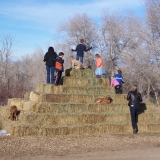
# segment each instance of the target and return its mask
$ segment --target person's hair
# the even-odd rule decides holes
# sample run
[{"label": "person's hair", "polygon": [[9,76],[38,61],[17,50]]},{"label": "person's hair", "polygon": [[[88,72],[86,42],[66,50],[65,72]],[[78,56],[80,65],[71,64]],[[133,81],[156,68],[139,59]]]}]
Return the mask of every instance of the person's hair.
[{"label": "person's hair", "polygon": [[138,92],[137,87],[137,85],[133,85],[130,90],[130,91],[134,91]]},{"label": "person's hair", "polygon": [[80,43],[84,43],[84,39],[80,39]]},{"label": "person's hair", "polygon": [[60,52],[59,55],[60,56],[64,55],[64,53],[62,52]]},{"label": "person's hair", "polygon": [[54,48],[53,47],[49,47],[48,50],[48,52],[54,51]]},{"label": "person's hair", "polygon": [[102,57],[98,54],[94,55],[98,58]]},{"label": "person's hair", "polygon": [[70,58],[74,59],[73,55],[72,57],[71,55]]},{"label": "person's hair", "polygon": [[122,71],[119,69],[116,71],[120,74],[122,74]]}]

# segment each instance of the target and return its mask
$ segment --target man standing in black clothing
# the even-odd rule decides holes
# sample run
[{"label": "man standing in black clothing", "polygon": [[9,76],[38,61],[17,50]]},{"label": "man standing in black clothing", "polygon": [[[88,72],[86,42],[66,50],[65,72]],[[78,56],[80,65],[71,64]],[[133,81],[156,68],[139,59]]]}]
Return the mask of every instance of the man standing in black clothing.
[{"label": "man standing in black clothing", "polygon": [[46,66],[47,76],[46,82],[49,83],[53,84],[54,82],[54,78],[55,66],[55,62],[57,55],[57,54],[58,53],[54,52],[54,48],[53,47],[49,47],[48,50],[49,51],[45,54],[44,59],[43,61],[46,62]]},{"label": "man standing in black clothing", "polygon": [[142,98],[141,94],[137,91],[137,86],[133,85],[135,86],[132,86],[131,90],[129,91],[127,96],[127,100],[129,100],[128,106],[130,107],[131,121],[132,122],[133,134],[136,134],[138,132],[137,121],[137,112],[140,106],[140,102],[142,102]]},{"label": "man standing in black clothing", "polygon": [[86,52],[90,50],[91,49],[93,48],[91,47],[88,48],[88,50],[84,44],[84,39],[80,39],[80,44],[77,45],[76,49],[72,49],[71,51],[76,51],[77,52],[76,59],[77,60],[78,60],[83,64],[84,51],[85,52]]}]

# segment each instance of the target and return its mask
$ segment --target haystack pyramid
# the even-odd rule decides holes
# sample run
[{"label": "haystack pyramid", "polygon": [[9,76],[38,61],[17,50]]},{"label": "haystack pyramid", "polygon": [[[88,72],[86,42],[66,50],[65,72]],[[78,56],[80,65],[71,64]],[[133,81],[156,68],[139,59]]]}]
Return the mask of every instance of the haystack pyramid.
[{"label": "haystack pyramid", "polygon": [[[41,136],[58,135],[84,135],[89,134],[128,133],[132,133],[132,129],[131,124],[129,108],[127,104],[126,94],[116,95],[114,89],[110,87],[109,79],[103,78],[95,78],[94,72],[90,69],[86,69],[82,70],[76,70],[66,71],[65,76],[61,78],[63,85],[57,86],[50,84],[37,84],[35,91],[31,91],[29,95],[29,99],[23,98],[16,98],[8,99],[8,103],[7,106],[0,106],[0,129],[4,129],[9,133],[14,136],[20,136],[37,135]],[[160,132],[160,114],[155,108],[154,104],[148,103],[147,104],[143,103],[139,112],[138,119],[138,124],[139,132]],[[20,113],[17,121],[12,121],[8,119],[10,112],[10,106],[16,105]],[[108,94],[112,99],[111,104],[96,104],[95,101],[96,98],[103,97],[107,96]]]}]

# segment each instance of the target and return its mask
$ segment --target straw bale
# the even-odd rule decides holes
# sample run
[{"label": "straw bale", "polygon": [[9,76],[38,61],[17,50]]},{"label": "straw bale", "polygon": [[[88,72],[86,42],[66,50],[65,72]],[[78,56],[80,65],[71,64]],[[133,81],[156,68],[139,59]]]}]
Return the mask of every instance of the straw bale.
[{"label": "straw bale", "polygon": [[89,81],[86,77],[85,79],[80,77],[81,78],[77,77],[64,77],[63,80],[63,85],[76,86],[86,86],[90,85]]},{"label": "straw bale", "polygon": [[44,90],[43,93],[47,93],[52,94],[62,93],[62,86],[54,86],[53,84],[49,84],[48,86],[48,84],[44,86]]},{"label": "straw bale", "polygon": [[50,94],[55,92],[53,92],[54,90],[54,85],[52,84],[45,84],[43,89],[43,93],[49,93]]},{"label": "straw bale", "polygon": [[0,115],[1,117],[8,118],[10,115],[10,107],[8,106],[0,106]]},{"label": "straw bale", "polygon": [[[121,124],[123,123],[119,124],[113,124],[89,125],[84,125],[66,126],[60,126],[56,127],[48,126],[27,125],[16,125],[12,126],[12,129],[10,133],[12,133],[13,136],[18,136],[35,135],[43,135],[47,136],[54,135],[83,135],[87,134],[91,135],[96,134],[117,133],[130,133],[132,132],[132,128],[130,123]],[[160,124],[139,124],[138,127],[140,132],[160,132]]]},{"label": "straw bale", "polygon": [[37,113],[27,114],[27,113],[23,115],[23,121],[27,122],[25,123],[30,123],[38,125],[56,125],[56,126],[75,125],[87,123],[92,124],[100,123],[105,122],[105,116],[102,114],[70,114],[60,114],[62,115],[46,114]]},{"label": "straw bale", "polygon": [[43,113],[47,112],[56,114],[73,113],[80,113],[88,111],[87,110],[87,106],[89,105],[85,104],[81,104],[67,103],[53,103],[41,102],[43,103],[38,103],[33,110],[35,112]]},{"label": "straw bale", "polygon": [[85,87],[79,86],[81,87],[77,86],[79,87],[75,86],[63,86],[63,92],[62,90],[63,93],[72,94],[86,94],[87,92],[87,87]]},{"label": "straw bale", "polygon": [[39,135],[40,126],[39,128],[39,126],[31,125],[26,125],[25,124],[21,125],[13,126],[12,131],[13,132],[11,132],[13,136],[26,136],[35,135]]},{"label": "straw bale", "polygon": [[83,125],[85,123],[94,124],[102,122],[104,122],[105,119],[103,118],[105,118],[103,114],[82,114],[80,117],[80,121]]},{"label": "straw bale", "polygon": [[112,104],[113,103],[109,104],[89,104],[88,108],[88,112],[102,113],[109,112],[122,112],[125,113],[123,112],[128,113],[129,111],[129,107],[126,105]]},{"label": "straw bale", "polygon": [[112,94],[115,92],[111,87],[101,87],[103,86],[98,87],[94,86],[95,87],[90,87],[86,88],[87,92],[87,94],[109,94],[107,95]]},{"label": "straw bale", "polygon": [[10,106],[10,107],[14,105],[16,106],[18,110],[22,110],[23,108],[23,99],[21,98],[11,98],[13,99],[8,99],[8,106]]},{"label": "straw bale", "polygon": [[36,84],[36,87],[35,92],[39,93],[43,93],[44,91],[44,86],[47,84],[38,83],[40,84]]},{"label": "straw bale", "polygon": [[141,122],[155,122],[160,123],[160,113],[155,113],[150,112],[146,113],[145,114],[143,113],[138,115],[138,121]]},{"label": "straw bale", "polygon": [[31,101],[24,101],[23,104],[23,109],[21,110],[29,111],[33,110],[34,106],[38,103]]},{"label": "straw bale", "polygon": [[4,119],[3,117],[1,120],[2,129],[7,131],[8,133],[12,133],[13,129],[13,127],[16,123],[17,125],[17,121],[12,121],[7,119],[9,118],[5,119],[7,118]]},{"label": "straw bale", "polygon": [[122,113],[116,114],[117,113],[113,114],[114,113],[110,114],[106,114],[105,116],[105,120],[106,122],[115,123],[120,123],[129,122],[130,120],[130,114],[129,113],[127,114]]},{"label": "straw bale", "polygon": [[41,94],[39,97],[39,102],[49,102],[62,103],[66,103],[68,102],[73,103],[71,102],[78,103],[87,103],[94,102],[95,98],[94,96],[90,95],[80,95],[72,94],[74,95],[69,94],[71,95],[65,94]]},{"label": "straw bale", "polygon": [[62,91],[63,87],[61,86],[55,86],[52,84],[37,84],[36,87],[35,92],[38,93],[44,93],[53,94],[62,93],[63,89]]},{"label": "straw bale", "polygon": [[24,95],[24,100],[29,100],[30,92],[26,92]]},{"label": "straw bale", "polygon": [[91,114],[86,113],[80,114],[62,114],[56,115],[48,113],[49,114],[37,113],[25,113],[24,111],[23,116],[20,117],[20,120],[23,120],[23,122],[27,123],[31,124],[30,123],[43,126],[43,125],[60,126],[71,125],[86,124],[84,123],[91,124],[104,123],[104,124],[109,122],[116,123],[121,123],[121,122],[125,123],[126,121],[130,122],[130,114],[122,114],[124,113],[118,114],[115,116],[112,112],[112,114]]},{"label": "straw bale", "polygon": [[30,94],[30,99],[29,97],[30,101],[36,102],[39,102],[40,100],[40,95],[37,93],[33,91],[31,91]]},{"label": "straw bale", "polygon": [[155,132],[153,133],[160,132],[160,124],[154,124],[156,125],[148,124],[147,127],[147,132],[149,130],[151,132]]},{"label": "straw bale", "polygon": [[70,100],[70,95],[64,94],[41,94],[40,97],[39,102],[53,102],[58,103],[69,102]]},{"label": "straw bale", "polygon": [[96,79],[98,84],[103,86],[106,87],[110,86],[110,84],[109,79],[99,78]]},{"label": "straw bale", "polygon": [[90,95],[71,95],[70,98],[70,102],[81,103],[89,103],[94,102],[95,99],[94,96]]},{"label": "straw bale", "polygon": [[94,71],[90,69],[78,70],[72,69],[70,72],[70,76],[74,77],[72,76],[76,77],[80,77],[87,78],[87,77],[91,78],[95,77],[94,72]]}]

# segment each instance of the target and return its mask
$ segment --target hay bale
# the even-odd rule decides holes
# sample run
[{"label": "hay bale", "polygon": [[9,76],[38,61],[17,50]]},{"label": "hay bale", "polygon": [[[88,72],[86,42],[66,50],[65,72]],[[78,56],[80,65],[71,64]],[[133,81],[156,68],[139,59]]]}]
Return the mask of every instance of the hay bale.
[{"label": "hay bale", "polygon": [[80,70],[82,69],[78,70],[72,69],[70,72],[70,76],[74,77],[78,77],[81,78],[79,77],[88,78],[94,78],[95,76],[94,71],[90,69],[88,69]]},{"label": "hay bale", "polygon": [[10,106],[1,106],[0,109],[0,116],[4,118],[8,118],[10,115]]},{"label": "hay bale", "polygon": [[35,106],[37,103],[32,101],[25,101],[23,102],[23,106],[22,110],[27,111],[32,111]]},{"label": "hay bale", "polygon": [[63,85],[72,86],[86,86],[90,85],[89,82],[89,81],[86,77],[86,79],[79,77],[64,77],[63,80]]},{"label": "hay bale", "polygon": [[63,86],[63,92],[62,90],[63,93],[72,94],[87,94],[87,87],[81,86],[76,87],[78,86],[71,86],[65,85],[67,86]]},{"label": "hay bale", "polygon": [[35,102],[39,102],[40,100],[40,94],[39,94],[35,92],[31,91],[30,94],[29,100]]},{"label": "hay bale", "polygon": [[24,95],[24,100],[29,100],[30,92],[26,92]]},{"label": "hay bale", "polygon": [[46,85],[45,84],[44,91],[43,93],[56,94],[62,93],[63,91],[63,90],[62,86]]},{"label": "hay bale", "polygon": [[40,83],[36,85],[36,87],[35,92],[39,93],[43,93],[44,91],[44,86],[47,84],[45,84]]},{"label": "hay bale", "polygon": [[16,106],[18,110],[23,110],[23,99],[21,98],[11,98],[13,99],[8,99],[8,106],[10,106],[10,107],[14,105]]}]

